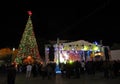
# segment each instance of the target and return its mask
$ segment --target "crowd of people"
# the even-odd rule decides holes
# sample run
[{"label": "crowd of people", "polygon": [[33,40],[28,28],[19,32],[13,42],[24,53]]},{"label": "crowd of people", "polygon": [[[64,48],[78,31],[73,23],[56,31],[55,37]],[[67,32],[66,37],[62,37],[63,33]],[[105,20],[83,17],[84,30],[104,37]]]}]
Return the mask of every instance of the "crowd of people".
[{"label": "crowd of people", "polygon": [[106,78],[114,78],[118,76],[119,76],[120,70],[120,61],[118,60],[114,61],[116,60],[112,61],[107,61],[108,60],[104,61],[91,61],[83,62],[85,61],[79,62],[77,61],[72,64],[68,63],[64,64],[61,64],[61,70],[62,74],[61,72],[62,77],[66,77],[70,78],[71,77],[80,78],[80,75],[85,74],[91,75],[95,75],[96,72],[103,72],[103,76]]},{"label": "crowd of people", "polygon": [[[109,61],[105,60],[107,61],[86,61],[88,62],[83,61],[79,62],[81,61],[76,61],[72,63],[67,62],[66,64],[62,63],[59,64],[59,65],[61,72],[61,77],[64,78],[80,78],[80,76],[86,74],[91,75],[95,75],[97,71],[98,72],[103,72],[103,76],[106,78],[115,78],[119,76],[120,70],[120,62],[119,60]],[[3,73],[6,73],[7,75],[7,80],[8,84],[15,84],[15,78],[17,73],[22,73],[26,74],[26,79],[30,79],[32,77],[38,77],[40,76],[43,80],[46,79],[51,79],[55,77],[56,75],[56,63],[51,63],[43,64],[35,62],[36,63],[32,63],[22,64],[17,65],[17,67],[13,64],[9,65],[5,66],[7,65],[3,65],[0,67],[0,71]]]}]

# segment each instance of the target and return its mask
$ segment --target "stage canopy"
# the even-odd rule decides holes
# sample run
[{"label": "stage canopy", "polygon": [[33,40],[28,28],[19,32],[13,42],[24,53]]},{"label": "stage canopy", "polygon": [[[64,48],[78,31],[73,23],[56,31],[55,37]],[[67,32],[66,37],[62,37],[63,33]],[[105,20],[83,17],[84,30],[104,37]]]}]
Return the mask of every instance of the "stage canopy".
[{"label": "stage canopy", "polygon": [[[69,42],[59,43],[59,47],[61,47],[62,45],[64,51],[65,50],[69,50],[73,49],[78,50],[91,50],[89,49],[94,50],[96,49],[96,48],[102,46],[96,43],[98,42],[96,42],[90,43],[90,42],[83,40],[79,40],[77,41]],[[58,44],[54,44],[57,46],[58,46]],[[96,46],[97,46],[98,47],[96,47]]]}]

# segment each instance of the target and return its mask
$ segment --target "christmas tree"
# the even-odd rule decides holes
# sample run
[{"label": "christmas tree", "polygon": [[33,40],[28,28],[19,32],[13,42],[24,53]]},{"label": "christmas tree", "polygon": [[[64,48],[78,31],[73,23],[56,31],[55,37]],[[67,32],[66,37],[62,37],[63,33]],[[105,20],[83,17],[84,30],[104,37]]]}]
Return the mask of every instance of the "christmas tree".
[{"label": "christmas tree", "polygon": [[29,56],[32,56],[30,57],[34,58],[34,60],[37,60],[35,59],[40,60],[40,56],[37,43],[33,29],[33,23],[32,25],[31,15],[32,15],[31,11],[28,11],[29,16],[25,29],[23,33],[22,38],[19,45],[18,50],[17,59],[16,57],[16,62],[21,63],[23,62],[23,59],[25,59]]}]

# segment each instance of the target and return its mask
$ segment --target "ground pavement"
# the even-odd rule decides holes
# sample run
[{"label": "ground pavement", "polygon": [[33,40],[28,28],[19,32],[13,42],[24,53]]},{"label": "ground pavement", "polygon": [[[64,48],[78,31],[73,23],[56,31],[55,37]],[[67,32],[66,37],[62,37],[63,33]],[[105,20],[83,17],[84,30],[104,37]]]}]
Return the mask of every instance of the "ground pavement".
[{"label": "ground pavement", "polygon": [[[32,76],[30,80],[29,78],[29,80],[25,78],[25,74],[17,74],[16,79],[16,83],[14,84],[120,84],[120,77],[119,77],[112,79],[111,78],[107,79],[103,77],[103,73],[97,73],[97,75],[96,73],[94,77],[94,75],[90,75],[84,74],[86,75],[81,75],[81,77],[77,79],[73,78],[70,79],[66,78],[61,78],[60,74],[57,74],[56,77],[49,80],[47,78],[43,80],[40,76],[33,78]],[[6,84],[6,76],[4,75],[0,75],[0,84]]]}]

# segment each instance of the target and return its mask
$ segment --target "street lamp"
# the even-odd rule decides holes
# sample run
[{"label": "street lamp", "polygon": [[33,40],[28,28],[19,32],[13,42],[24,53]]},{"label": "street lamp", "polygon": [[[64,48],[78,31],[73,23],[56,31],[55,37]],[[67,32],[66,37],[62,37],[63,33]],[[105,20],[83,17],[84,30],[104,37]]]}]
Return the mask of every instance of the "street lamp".
[{"label": "street lamp", "polygon": [[12,61],[11,59],[12,63],[14,59],[14,54],[15,48],[13,48],[12,51]]},{"label": "street lamp", "polygon": [[11,49],[14,51],[15,51],[15,48]]}]

